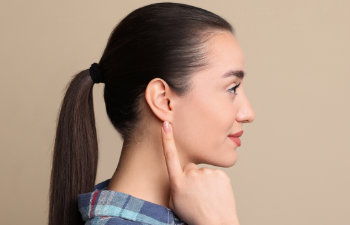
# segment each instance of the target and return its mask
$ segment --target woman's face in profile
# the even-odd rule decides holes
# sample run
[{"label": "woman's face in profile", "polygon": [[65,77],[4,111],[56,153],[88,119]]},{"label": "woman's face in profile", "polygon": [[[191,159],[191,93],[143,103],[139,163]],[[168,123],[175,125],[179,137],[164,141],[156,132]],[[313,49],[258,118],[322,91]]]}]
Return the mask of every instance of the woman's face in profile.
[{"label": "woman's face in profile", "polygon": [[[207,42],[209,50],[208,55],[209,65],[206,69],[192,75],[192,81],[193,89],[186,95],[178,100],[173,124],[174,130],[174,135],[177,147],[183,151],[192,162],[209,164],[222,167],[228,167],[233,166],[237,159],[237,151],[238,146],[228,135],[236,133],[243,130],[242,123],[251,122],[254,120],[254,112],[244,92],[244,79],[233,75],[223,76],[230,71],[244,71],[244,59],[242,51],[236,39],[232,33],[226,32],[218,32]],[[239,85],[234,91],[234,86]]]}]

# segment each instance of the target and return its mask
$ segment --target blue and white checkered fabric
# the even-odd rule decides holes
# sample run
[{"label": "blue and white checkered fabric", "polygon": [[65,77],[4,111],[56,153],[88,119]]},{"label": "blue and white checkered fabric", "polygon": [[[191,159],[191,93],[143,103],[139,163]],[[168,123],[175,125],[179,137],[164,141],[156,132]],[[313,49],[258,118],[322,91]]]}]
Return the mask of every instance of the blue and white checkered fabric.
[{"label": "blue and white checkered fabric", "polygon": [[183,221],[181,221],[171,209],[133,196],[122,192],[107,190],[110,179],[108,179],[94,186],[93,192],[78,194],[78,202],[79,210],[86,225],[134,225],[138,224],[155,225],[188,225]]}]

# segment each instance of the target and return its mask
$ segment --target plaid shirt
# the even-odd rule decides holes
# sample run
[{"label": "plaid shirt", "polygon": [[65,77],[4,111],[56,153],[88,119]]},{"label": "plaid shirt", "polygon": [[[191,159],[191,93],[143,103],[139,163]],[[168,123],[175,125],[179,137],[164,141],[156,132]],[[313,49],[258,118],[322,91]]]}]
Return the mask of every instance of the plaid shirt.
[{"label": "plaid shirt", "polygon": [[151,225],[187,225],[186,223],[180,220],[172,210],[168,208],[133,196],[125,193],[110,190],[106,190],[110,179],[108,179],[94,186],[93,192],[78,194],[78,202],[79,210],[86,225],[138,225],[142,224]]}]

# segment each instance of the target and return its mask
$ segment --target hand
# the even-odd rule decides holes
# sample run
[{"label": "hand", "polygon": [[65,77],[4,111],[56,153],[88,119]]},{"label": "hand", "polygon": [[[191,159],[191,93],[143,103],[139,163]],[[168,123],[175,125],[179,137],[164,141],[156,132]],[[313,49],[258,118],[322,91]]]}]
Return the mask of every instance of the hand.
[{"label": "hand", "polygon": [[165,123],[163,123],[162,138],[163,149],[167,167],[171,190],[169,205],[176,215],[189,224],[194,225],[210,224],[211,225],[239,225],[236,208],[235,200],[230,179],[225,172],[219,169],[202,168],[198,169],[197,165],[193,163],[189,163],[182,168],[180,162],[175,144],[171,126],[169,122],[169,132],[165,131]]}]

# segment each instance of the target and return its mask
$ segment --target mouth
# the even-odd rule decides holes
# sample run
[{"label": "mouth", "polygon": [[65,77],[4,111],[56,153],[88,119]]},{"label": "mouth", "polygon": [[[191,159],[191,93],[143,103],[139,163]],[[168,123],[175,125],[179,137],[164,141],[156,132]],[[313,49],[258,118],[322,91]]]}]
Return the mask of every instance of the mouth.
[{"label": "mouth", "polygon": [[243,130],[242,130],[238,132],[233,134],[228,135],[228,136],[232,141],[236,143],[238,147],[241,146],[241,141],[239,137],[242,136],[243,132]]}]

